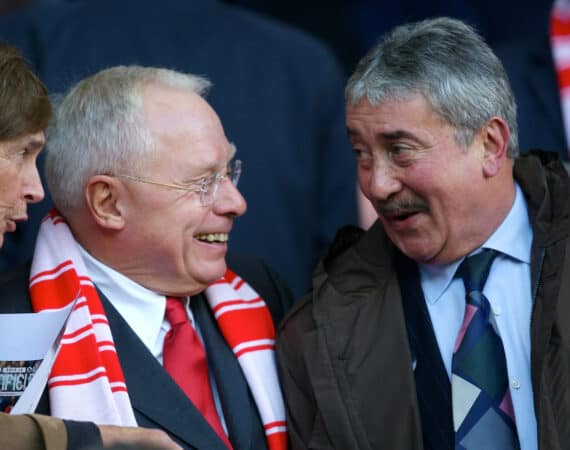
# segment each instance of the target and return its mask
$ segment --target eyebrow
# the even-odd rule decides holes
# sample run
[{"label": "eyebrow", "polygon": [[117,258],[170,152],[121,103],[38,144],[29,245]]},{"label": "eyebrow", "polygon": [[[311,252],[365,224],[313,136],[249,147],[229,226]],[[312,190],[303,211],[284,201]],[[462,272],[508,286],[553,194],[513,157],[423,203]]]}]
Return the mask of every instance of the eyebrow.
[{"label": "eyebrow", "polygon": [[413,133],[406,131],[402,130],[398,130],[393,132],[381,133],[380,135],[384,138],[388,140],[396,140],[404,138],[414,139],[418,139],[417,138]]},{"label": "eyebrow", "polygon": [[[191,178],[192,182],[206,178],[214,176],[218,170],[218,166],[217,162],[213,162],[207,165],[209,166],[201,168],[202,173],[207,172],[211,173],[208,175],[204,175],[193,177]],[[230,148],[230,156],[225,165],[221,170],[224,170],[227,166],[232,160],[237,152],[237,148],[234,142],[229,142]]]},{"label": "eyebrow", "polygon": [[[418,140],[418,137],[414,134],[408,131],[402,130],[395,130],[397,131],[380,133],[377,135],[387,140],[396,140],[406,138],[411,139]],[[347,133],[349,137],[358,136],[359,133],[347,127]]]}]

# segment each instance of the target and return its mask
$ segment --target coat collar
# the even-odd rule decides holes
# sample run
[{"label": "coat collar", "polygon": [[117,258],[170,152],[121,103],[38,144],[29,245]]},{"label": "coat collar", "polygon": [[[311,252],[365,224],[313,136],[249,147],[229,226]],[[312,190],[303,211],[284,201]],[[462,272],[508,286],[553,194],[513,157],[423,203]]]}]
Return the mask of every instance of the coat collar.
[{"label": "coat collar", "polygon": [[515,162],[514,171],[515,178],[523,190],[528,205],[529,215],[533,225],[535,243],[543,248],[563,239],[567,238],[570,230],[570,185],[567,172],[555,153],[534,150],[527,154],[518,158]]}]

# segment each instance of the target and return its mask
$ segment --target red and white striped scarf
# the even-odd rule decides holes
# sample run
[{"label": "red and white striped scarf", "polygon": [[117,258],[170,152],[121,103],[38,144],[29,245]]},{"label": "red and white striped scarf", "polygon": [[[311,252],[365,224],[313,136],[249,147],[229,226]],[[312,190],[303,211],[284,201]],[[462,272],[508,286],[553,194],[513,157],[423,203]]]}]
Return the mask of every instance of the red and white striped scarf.
[{"label": "red and white striped scarf", "polygon": [[[106,316],[97,292],[87,273],[82,257],[66,222],[56,211],[52,210],[42,222],[37,239],[30,276],[30,293],[34,311],[62,308],[77,299],[64,333],[59,354],[52,369],[48,382],[52,415],[67,419],[92,421],[99,424],[126,425],[137,426],[122,371]],[[264,301],[244,280],[228,269],[224,277],[207,288],[205,294],[223,335],[237,357],[259,411],[270,450],[285,450],[287,446],[285,408],[278,380],[274,354],[275,332],[271,315]]]},{"label": "red and white striped scarf", "polygon": [[570,156],[570,0],[556,0],[553,5],[550,21],[550,35],[551,45],[554,63],[556,69],[561,102],[561,106],[566,139],[569,154]]}]

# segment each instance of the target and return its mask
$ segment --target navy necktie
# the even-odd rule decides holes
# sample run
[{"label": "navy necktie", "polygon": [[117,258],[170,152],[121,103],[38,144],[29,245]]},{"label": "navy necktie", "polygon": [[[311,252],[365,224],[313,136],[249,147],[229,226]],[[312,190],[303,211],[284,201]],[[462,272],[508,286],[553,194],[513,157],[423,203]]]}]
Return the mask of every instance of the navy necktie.
[{"label": "navy necktie", "polygon": [[490,304],[482,291],[492,263],[498,253],[494,250],[483,250],[482,252],[465,259],[459,267],[456,275],[463,279],[466,293],[466,306],[464,319],[455,344],[452,365],[452,400],[456,450],[479,450],[486,449],[505,450],[520,449],[519,445],[508,381],[508,376],[504,348],[490,312]]}]

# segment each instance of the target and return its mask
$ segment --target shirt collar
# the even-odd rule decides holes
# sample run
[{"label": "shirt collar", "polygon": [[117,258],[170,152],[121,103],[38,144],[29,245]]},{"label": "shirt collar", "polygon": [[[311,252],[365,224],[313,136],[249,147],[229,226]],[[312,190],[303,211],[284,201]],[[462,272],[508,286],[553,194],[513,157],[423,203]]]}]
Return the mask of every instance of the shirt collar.
[{"label": "shirt collar", "polygon": [[166,300],[165,296],[156,293],[144,287],[96,259],[78,244],[84,260],[87,271],[92,281],[103,293],[137,335],[149,349],[153,349],[158,339],[165,312]]},{"label": "shirt collar", "polygon": [[[482,246],[472,253],[478,252],[480,248],[489,248],[494,249],[514,259],[530,265],[531,248],[533,235],[528,213],[527,205],[519,185],[515,183],[515,198],[509,213],[501,224]],[[448,288],[460,263],[465,258],[461,259],[452,263],[442,265],[432,264],[419,264],[421,284],[426,301],[432,304],[436,302]]]}]

